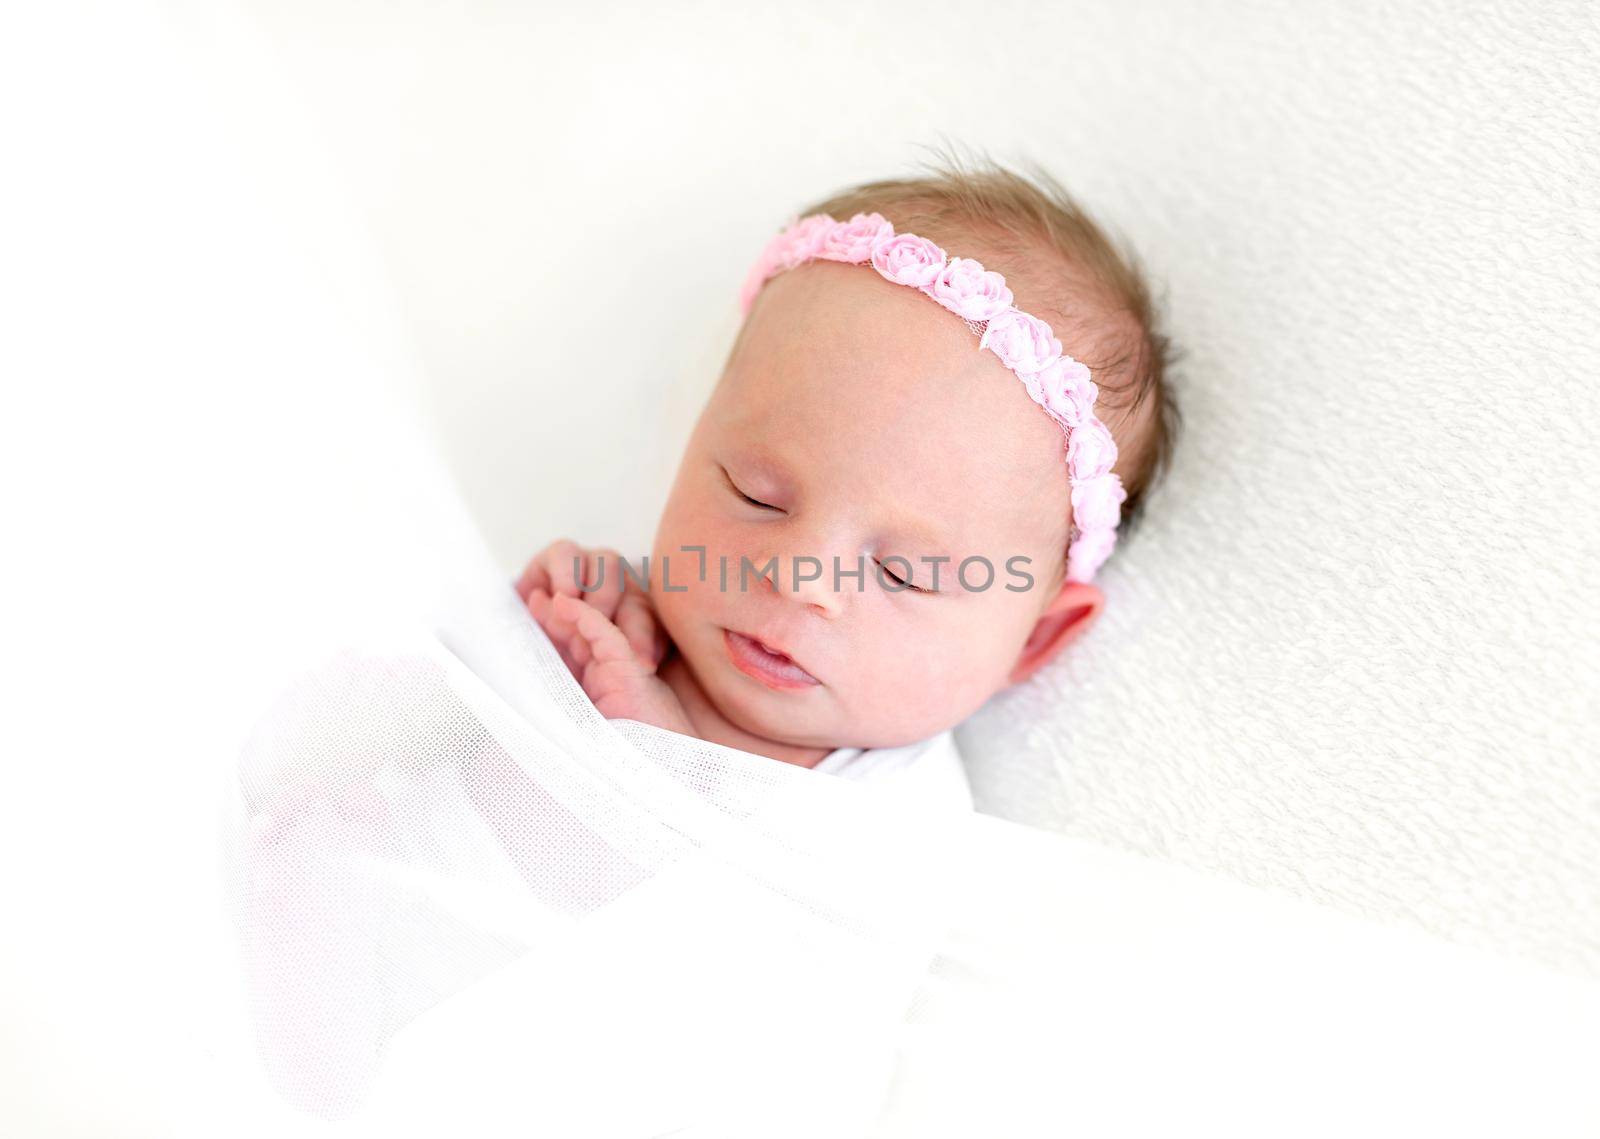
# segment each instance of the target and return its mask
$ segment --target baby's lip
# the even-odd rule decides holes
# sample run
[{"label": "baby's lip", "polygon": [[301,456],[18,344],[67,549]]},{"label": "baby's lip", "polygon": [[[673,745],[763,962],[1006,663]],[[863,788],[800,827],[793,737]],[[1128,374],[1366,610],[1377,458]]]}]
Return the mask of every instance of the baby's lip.
[{"label": "baby's lip", "polygon": [[757,642],[769,652],[787,658],[790,662],[795,664],[799,663],[783,644],[769,638],[754,633],[741,630],[732,630]]},{"label": "baby's lip", "polygon": [[[812,688],[822,682],[815,677],[782,646],[751,633],[741,632],[737,629],[725,629],[723,638],[728,644],[728,652],[737,668],[772,688]],[[740,642],[753,643],[774,659],[749,659]]]}]

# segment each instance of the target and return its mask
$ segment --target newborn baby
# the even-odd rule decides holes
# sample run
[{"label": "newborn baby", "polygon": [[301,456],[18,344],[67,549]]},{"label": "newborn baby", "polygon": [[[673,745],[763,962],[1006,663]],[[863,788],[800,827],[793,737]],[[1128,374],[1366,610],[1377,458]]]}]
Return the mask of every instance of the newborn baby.
[{"label": "newborn baby", "polygon": [[762,254],[745,289],[746,320],[690,439],[657,529],[648,563],[561,540],[533,558],[517,589],[600,711],[798,765],[840,773],[954,760],[950,731],[998,690],[1031,676],[1091,627],[1106,601],[1090,579],[1165,468],[1179,418],[1164,380],[1168,342],[1155,330],[1149,292],[1135,269],[1055,182],[990,165],[937,168],[924,178],[868,183],[812,207]]}]

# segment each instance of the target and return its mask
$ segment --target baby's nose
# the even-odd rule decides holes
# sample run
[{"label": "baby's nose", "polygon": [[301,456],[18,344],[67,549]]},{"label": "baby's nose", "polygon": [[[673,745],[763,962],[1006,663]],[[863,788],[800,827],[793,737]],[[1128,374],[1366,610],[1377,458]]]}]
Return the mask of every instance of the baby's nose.
[{"label": "baby's nose", "polygon": [[773,558],[773,571],[763,576],[769,590],[791,596],[797,601],[830,616],[839,611],[843,600],[842,591],[848,588],[853,578],[853,564],[842,559],[837,577],[831,561],[812,555],[797,555],[787,558]]}]

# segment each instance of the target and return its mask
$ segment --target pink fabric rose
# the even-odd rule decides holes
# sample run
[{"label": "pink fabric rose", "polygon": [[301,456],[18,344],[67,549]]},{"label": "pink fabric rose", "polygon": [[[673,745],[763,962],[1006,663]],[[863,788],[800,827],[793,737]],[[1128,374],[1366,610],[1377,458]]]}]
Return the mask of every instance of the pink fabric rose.
[{"label": "pink fabric rose", "polygon": [[876,246],[894,236],[892,225],[880,215],[875,213],[857,213],[847,222],[836,222],[823,234],[816,255],[820,258],[855,264],[867,262]]},{"label": "pink fabric rose", "polygon": [[771,239],[761,252],[742,285],[739,295],[740,310],[747,314],[765,282],[778,273],[784,272],[818,256],[822,241],[839,223],[828,214],[815,214],[799,220]]},{"label": "pink fabric rose", "polygon": [[1117,449],[1113,436],[1099,419],[1092,419],[1072,430],[1067,450],[1067,456],[1071,477],[1074,483],[1097,478],[1108,473],[1114,464],[1117,454]]},{"label": "pink fabric rose", "polygon": [[1018,376],[1031,399],[1054,418],[1056,418],[1055,414],[1050,405],[1048,396],[1042,386],[1040,373],[1023,373]]},{"label": "pink fabric rose", "polygon": [[786,271],[816,257],[820,250],[824,239],[839,223],[828,214],[815,214],[799,220],[785,231],[778,240],[778,247],[775,253],[775,261],[778,271]]},{"label": "pink fabric rose", "polygon": [[1073,520],[1081,531],[1105,529],[1114,531],[1120,523],[1121,505],[1126,500],[1126,493],[1118,476],[1114,474],[1107,474],[1099,477],[1076,482],[1071,491],[1072,512]]},{"label": "pink fabric rose", "polygon": [[1067,580],[1085,583],[1092,580],[1099,568],[1110,555],[1116,543],[1116,533],[1109,530],[1097,529],[1082,533],[1072,544],[1068,553]]},{"label": "pink fabric rose", "polygon": [[1092,382],[1088,367],[1069,356],[1063,356],[1037,373],[1036,381],[1043,395],[1039,402],[1052,416],[1069,428],[1075,428],[1089,418],[1098,395],[1098,387]]},{"label": "pink fabric rose", "polygon": [[1010,308],[990,320],[979,343],[979,348],[992,350],[1008,368],[1020,373],[1039,372],[1060,358],[1062,350],[1060,343],[1043,320]]},{"label": "pink fabric rose", "polygon": [[922,288],[929,287],[945,266],[945,251],[931,241],[911,234],[899,234],[881,243],[874,250],[871,258],[872,266],[883,276],[894,283]]},{"label": "pink fabric rose", "polygon": [[986,270],[974,259],[952,258],[924,291],[944,307],[975,323],[988,322],[1009,309],[1013,301],[1013,295],[1000,274]]}]

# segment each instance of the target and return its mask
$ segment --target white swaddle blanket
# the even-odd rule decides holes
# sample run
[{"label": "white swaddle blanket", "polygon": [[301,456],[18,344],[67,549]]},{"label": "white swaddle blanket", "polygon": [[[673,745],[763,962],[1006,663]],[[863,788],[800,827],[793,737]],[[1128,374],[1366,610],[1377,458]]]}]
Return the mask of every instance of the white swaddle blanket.
[{"label": "white swaddle blanket", "polygon": [[903,800],[913,800],[934,809],[971,810],[974,804],[971,790],[953,730],[947,730],[926,740],[896,748],[840,748],[824,757],[812,770],[879,787]]},{"label": "white swaddle blanket", "polygon": [[486,558],[477,581],[458,577],[433,622],[339,655],[282,696],[242,753],[230,875],[250,1001],[271,1080],[288,1102],[357,1133],[796,1135],[1147,1134],[1180,1129],[1197,1116],[1226,1120],[1234,1132],[1407,1133],[1442,1125],[1454,1134],[1502,1134],[1537,1118],[1542,1135],[1595,1118],[1597,1093],[1585,1086],[1600,995],[1594,987],[1124,854],[857,784],[597,713]]},{"label": "white swaddle blanket", "polygon": [[[137,151],[142,161],[117,167],[118,201],[80,215],[49,192],[18,213],[62,222],[13,245],[25,264],[65,265],[77,306],[68,314],[21,293],[5,371],[39,377],[0,450],[12,487],[51,486],[57,497],[26,496],[21,530],[37,540],[19,596],[14,753],[0,827],[8,890],[2,1069],[27,1077],[2,1089],[0,1131],[19,1134],[735,1136],[1152,1135],[1225,1128],[1234,1135],[1586,1135],[1600,1123],[1595,985],[1166,864],[971,812],[928,812],[857,783],[598,715],[490,560],[450,487],[385,400],[399,352],[348,306],[362,275],[338,272],[339,225],[313,230],[258,173],[257,137],[221,119],[166,23],[140,8],[116,6],[82,65],[114,80],[119,99],[83,103],[71,156]],[[214,785],[229,809],[218,859]],[[73,184],[109,182],[96,165]]]}]

